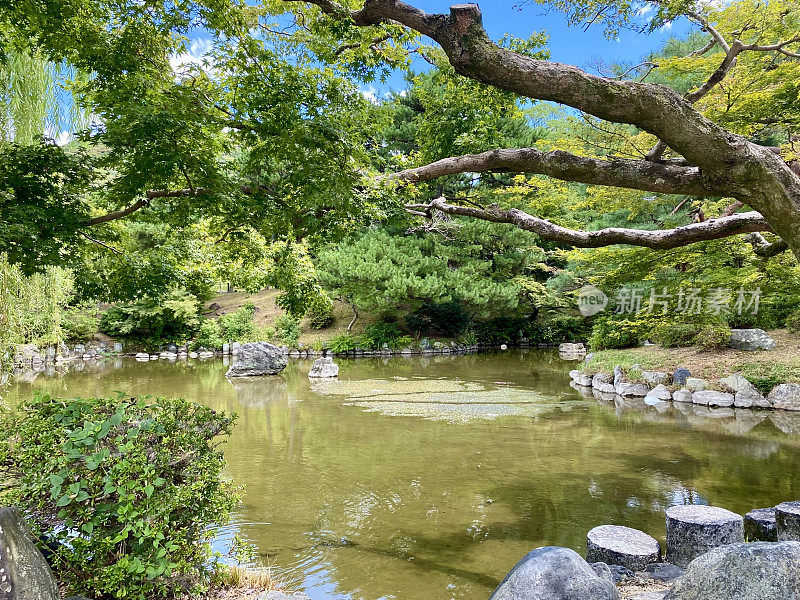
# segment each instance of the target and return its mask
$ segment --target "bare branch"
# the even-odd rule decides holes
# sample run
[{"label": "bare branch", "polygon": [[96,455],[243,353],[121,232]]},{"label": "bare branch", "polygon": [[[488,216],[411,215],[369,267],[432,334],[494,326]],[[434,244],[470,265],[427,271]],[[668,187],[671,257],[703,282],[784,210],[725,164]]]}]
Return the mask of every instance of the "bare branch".
[{"label": "bare branch", "polygon": [[763,257],[768,258],[775,256],[787,250],[789,245],[782,239],[775,242],[770,242],[766,240],[764,236],[759,233],[755,232],[754,233],[748,234],[745,239],[753,246],[753,249],[756,254]]},{"label": "bare branch", "polygon": [[[504,210],[494,207],[483,209],[453,205],[448,203],[444,198],[439,198],[426,205],[427,213],[436,210],[446,214],[471,217],[493,222],[513,224],[522,229],[536,233],[545,239],[584,248],[602,247],[617,244],[625,244],[656,249],[667,249],[685,246],[698,242],[729,237],[733,235],[763,231],[771,231],[770,227],[758,212],[741,213],[725,218],[713,219],[668,230],[643,230],[624,228],[609,228],[588,232],[566,228],[536,217],[517,209]],[[411,205],[416,209],[420,205]]]},{"label": "bare branch", "polygon": [[669,194],[681,194],[697,196],[714,195],[715,190],[706,184],[700,170],[695,167],[676,166],[640,160],[604,159],[577,156],[567,152],[558,150],[543,152],[534,148],[499,149],[477,154],[446,158],[423,166],[402,171],[392,176],[407,183],[418,183],[449,175],[465,173],[508,172],[541,174],[567,181],[574,181],[589,184],[610,186]]}]

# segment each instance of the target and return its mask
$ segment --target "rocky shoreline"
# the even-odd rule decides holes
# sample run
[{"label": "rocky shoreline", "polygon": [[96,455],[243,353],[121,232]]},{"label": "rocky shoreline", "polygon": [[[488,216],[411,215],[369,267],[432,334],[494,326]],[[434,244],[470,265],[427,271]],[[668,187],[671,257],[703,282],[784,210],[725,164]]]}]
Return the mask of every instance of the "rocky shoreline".
[{"label": "rocky shoreline", "polygon": [[737,372],[713,382],[691,376],[691,370],[681,367],[672,372],[640,370],[635,367],[626,370],[617,364],[612,372],[598,371],[591,368],[591,355],[588,355],[582,368],[571,370],[569,374],[575,386],[589,390],[602,400],[613,399],[618,396],[625,398],[641,398],[647,403],[672,402],[682,404],[691,404],[711,408],[767,409],[800,411],[800,383],[785,383],[776,385],[765,396],[747,379]]},{"label": "rocky shoreline", "polygon": [[619,525],[601,525],[588,532],[586,559],[569,548],[549,546],[534,549],[519,561],[493,593],[490,600],[570,600],[588,598],[595,600],[745,600],[798,600],[800,594],[800,502],[785,502],[771,509],[755,509],[743,517],[724,508],[704,505],[675,505],[666,510],[666,544],[663,554],[661,544],[645,532]]}]

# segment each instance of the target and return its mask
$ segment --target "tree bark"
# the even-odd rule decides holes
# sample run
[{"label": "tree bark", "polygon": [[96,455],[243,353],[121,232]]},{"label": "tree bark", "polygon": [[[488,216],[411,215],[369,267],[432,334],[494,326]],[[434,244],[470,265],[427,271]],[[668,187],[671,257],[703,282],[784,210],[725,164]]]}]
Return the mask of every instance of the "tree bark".
[{"label": "tree bark", "polygon": [[[372,26],[394,21],[431,38],[441,46],[457,73],[484,83],[532,99],[550,101],[569,106],[610,122],[632,125],[657,137],[662,143],[685,157],[689,165],[696,166],[705,185],[754,208],[800,260],[800,178],[774,153],[722,128],[699,113],[689,100],[666,86],[610,79],[589,74],[573,66],[532,58],[501,47],[490,40],[482,24],[482,13],[476,4],[455,4],[448,14],[430,14],[399,0],[366,0],[362,9],[351,10],[331,0],[283,0],[317,5],[324,12],[338,19],[350,20],[359,26]],[[723,74],[730,68],[732,58],[717,71]]]}]

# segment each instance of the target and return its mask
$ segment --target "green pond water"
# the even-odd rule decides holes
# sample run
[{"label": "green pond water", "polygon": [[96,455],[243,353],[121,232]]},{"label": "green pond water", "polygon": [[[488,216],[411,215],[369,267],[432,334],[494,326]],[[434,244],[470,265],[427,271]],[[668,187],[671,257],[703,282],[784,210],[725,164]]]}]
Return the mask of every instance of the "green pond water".
[{"label": "green pond water", "polygon": [[61,396],[108,395],[118,390],[134,395],[182,396],[240,416],[233,435],[225,449],[229,476],[247,488],[244,503],[216,544],[223,549],[236,534],[255,545],[258,563],[271,565],[274,575],[315,599],[484,600],[518,559],[535,546],[560,545],[584,552],[586,531],[607,522],[640,528],[663,540],[665,507],[682,503],[712,503],[740,513],[800,497],[800,414],[700,409],[690,406],[604,401],[585,396],[568,386],[570,365],[549,352],[510,352],[499,354],[451,357],[342,360],[339,380],[313,383],[306,377],[311,361],[292,361],[281,377],[227,381],[223,361],[145,362],[123,359],[77,366],[83,370],[12,381],[1,393],[9,403],[43,389]]}]

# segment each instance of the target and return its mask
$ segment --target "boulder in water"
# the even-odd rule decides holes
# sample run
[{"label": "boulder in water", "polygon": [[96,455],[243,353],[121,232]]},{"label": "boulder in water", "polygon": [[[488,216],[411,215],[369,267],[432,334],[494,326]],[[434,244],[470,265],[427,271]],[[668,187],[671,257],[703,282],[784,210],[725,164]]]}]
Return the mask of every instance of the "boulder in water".
[{"label": "boulder in water", "polygon": [[490,600],[619,600],[619,595],[612,578],[598,575],[590,565],[571,549],[559,547],[541,547],[530,552],[517,563],[491,595]]},{"label": "boulder in water", "polygon": [[308,377],[311,378],[330,378],[337,377],[339,372],[339,366],[334,361],[332,357],[323,357],[315,360],[309,372]]},{"label": "boulder in water", "polygon": [[235,361],[226,374],[227,377],[243,377],[273,375],[280,373],[288,365],[288,359],[279,347],[265,342],[241,344]]},{"label": "boulder in water", "polygon": [[757,542],[735,544],[718,547],[700,556],[691,562],[683,575],[675,582],[666,600],[795,600],[800,598],[800,542]]}]

